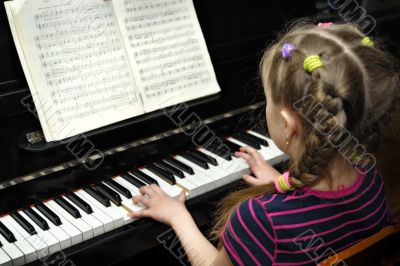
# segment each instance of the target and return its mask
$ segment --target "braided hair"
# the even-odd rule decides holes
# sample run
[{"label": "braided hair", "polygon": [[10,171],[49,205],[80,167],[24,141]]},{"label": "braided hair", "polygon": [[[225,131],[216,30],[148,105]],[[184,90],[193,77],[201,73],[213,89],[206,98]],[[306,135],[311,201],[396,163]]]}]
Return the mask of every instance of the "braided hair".
[{"label": "braided hair", "polygon": [[[303,148],[300,154],[292,158],[289,167],[291,185],[296,188],[315,183],[328,174],[327,169],[332,160],[341,152],[353,155],[361,147],[368,153],[377,149],[382,130],[390,122],[389,114],[394,108],[394,104],[398,96],[400,82],[399,71],[396,60],[383,49],[378,41],[374,39],[374,47],[367,46],[361,41],[365,36],[352,24],[335,24],[323,29],[309,23],[300,22],[285,33],[265,51],[260,64],[260,74],[264,87],[268,86],[271,90],[272,101],[294,110],[299,115],[303,129]],[[220,202],[214,226],[210,234],[214,240],[219,238],[229,218],[240,203],[251,197],[267,193],[277,193],[274,183],[246,188],[230,194]],[[318,55],[323,66],[309,72],[303,68],[303,62],[309,55]],[[289,43],[295,47],[289,58],[283,58],[281,53],[282,45]],[[351,145],[351,141],[342,142],[350,133],[352,139],[357,140],[357,145]],[[220,241],[218,247],[223,247]]]}]

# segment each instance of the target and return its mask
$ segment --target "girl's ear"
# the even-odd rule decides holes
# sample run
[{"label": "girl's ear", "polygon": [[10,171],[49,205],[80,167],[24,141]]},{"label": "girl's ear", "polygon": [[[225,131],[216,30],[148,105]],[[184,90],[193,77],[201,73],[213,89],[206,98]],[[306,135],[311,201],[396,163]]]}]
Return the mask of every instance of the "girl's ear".
[{"label": "girl's ear", "polygon": [[289,143],[293,136],[297,131],[297,126],[295,114],[291,111],[286,108],[283,108],[280,113],[281,116],[283,120],[283,125],[285,136],[286,141]]}]

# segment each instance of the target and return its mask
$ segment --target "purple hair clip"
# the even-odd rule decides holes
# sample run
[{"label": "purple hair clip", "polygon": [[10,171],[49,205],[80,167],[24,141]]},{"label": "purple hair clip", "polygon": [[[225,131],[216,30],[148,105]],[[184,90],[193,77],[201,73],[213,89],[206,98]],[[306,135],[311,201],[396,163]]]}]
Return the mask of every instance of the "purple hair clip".
[{"label": "purple hair clip", "polygon": [[281,53],[283,58],[286,59],[290,58],[293,51],[296,47],[292,44],[288,43],[286,43],[282,46]]},{"label": "purple hair clip", "polygon": [[322,23],[318,23],[318,27],[323,28],[328,28],[334,24],[331,22],[324,22]]}]

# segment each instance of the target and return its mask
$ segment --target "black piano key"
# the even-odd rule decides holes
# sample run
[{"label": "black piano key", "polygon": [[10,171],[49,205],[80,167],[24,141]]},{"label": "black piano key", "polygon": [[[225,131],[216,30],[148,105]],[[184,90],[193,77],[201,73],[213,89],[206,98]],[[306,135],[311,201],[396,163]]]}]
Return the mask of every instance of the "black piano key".
[{"label": "black piano key", "polygon": [[153,183],[158,185],[158,181],[157,181],[148,175],[139,170],[135,169],[134,169],[130,171],[129,174],[139,179],[143,182],[147,184],[153,184]]},{"label": "black piano key", "polygon": [[195,156],[199,158],[201,158],[206,161],[206,162],[211,164],[215,166],[218,166],[218,163],[216,159],[198,150],[194,149],[189,151]]},{"label": "black piano key", "polygon": [[16,239],[13,233],[1,222],[0,223],[0,232],[3,237],[10,243],[12,243],[16,241]]},{"label": "black piano key", "polygon": [[70,200],[76,205],[88,214],[94,213],[93,212],[93,211],[90,205],[91,204],[89,204],[73,192],[70,192],[66,194],[66,197]]},{"label": "black piano key", "polygon": [[254,134],[251,134],[247,132],[244,131],[240,133],[242,134],[248,138],[254,141],[255,142],[259,143],[259,144],[264,146],[267,147],[269,146],[269,144],[267,140],[263,139],[253,135]]},{"label": "black piano key", "polygon": [[78,209],[77,209],[67,201],[63,198],[62,197],[59,197],[54,199],[54,201],[66,211],[70,214],[75,218],[81,218],[81,215]]},{"label": "black piano key", "polygon": [[156,175],[161,178],[169,184],[171,185],[175,185],[176,183],[175,177],[170,173],[157,166],[153,164],[148,166],[147,165],[147,169]]},{"label": "black piano key", "polygon": [[100,192],[104,195],[112,202],[116,205],[119,206],[121,205],[122,200],[119,194],[110,188],[101,183],[98,183],[94,185],[94,188]]},{"label": "black piano key", "polygon": [[36,235],[37,233],[33,226],[24,218],[16,211],[11,211],[10,214],[13,219],[25,230],[31,235]]},{"label": "black piano key", "polygon": [[127,174],[122,174],[121,177],[136,187],[139,188],[143,186],[146,186],[146,184],[139,179],[138,179],[135,177],[131,175]]},{"label": "black piano key", "polygon": [[233,134],[233,138],[238,140],[244,143],[249,146],[259,150],[261,147],[260,143],[255,141],[254,140],[249,138],[245,135],[240,133]]},{"label": "black piano key", "polygon": [[160,162],[156,162],[153,164],[163,169],[180,178],[185,178],[184,172],[171,165],[165,162],[161,161]]},{"label": "black piano key", "polygon": [[125,197],[129,199],[133,198],[129,190],[124,187],[115,181],[111,179],[106,179],[108,180],[104,180],[103,182],[119,193],[123,195]]},{"label": "black piano key", "polygon": [[4,246],[3,245],[0,241],[0,247]]},{"label": "black piano key", "polygon": [[224,144],[228,146],[229,148],[233,153],[240,150],[241,146],[234,143],[228,140],[224,139],[225,140],[222,140]]},{"label": "black piano key", "polygon": [[164,159],[164,161],[171,165],[176,167],[181,170],[191,175],[195,174],[194,173],[194,170],[189,166],[171,157],[168,157]]},{"label": "black piano key", "polygon": [[214,154],[229,161],[232,160],[231,152],[225,151],[220,149],[215,145],[213,145],[212,143],[202,147]]},{"label": "black piano key", "polygon": [[61,220],[57,214],[56,214],[51,210],[44,204],[41,202],[37,202],[36,206],[35,207],[48,219],[55,225],[58,226],[62,224]]},{"label": "black piano key", "polygon": [[32,208],[29,207],[25,209],[22,211],[44,231],[49,229],[49,227],[47,223],[39,214],[35,212]]},{"label": "black piano key", "polygon": [[82,189],[99,202],[106,207],[110,207],[111,205],[110,200],[100,192],[94,189],[93,187],[89,186]]},{"label": "black piano key", "polygon": [[187,152],[186,152],[182,154],[179,154],[184,158],[193,163],[205,169],[209,169],[209,167],[207,163],[203,160],[199,159],[196,157]]}]

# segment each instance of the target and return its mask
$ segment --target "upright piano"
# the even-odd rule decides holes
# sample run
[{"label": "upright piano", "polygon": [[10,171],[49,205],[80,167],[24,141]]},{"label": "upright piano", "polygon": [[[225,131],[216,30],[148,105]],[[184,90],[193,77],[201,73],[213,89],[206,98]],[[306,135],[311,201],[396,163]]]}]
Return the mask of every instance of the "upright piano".
[{"label": "upright piano", "polygon": [[[315,1],[282,0],[274,3],[263,0],[217,0],[194,0],[195,8],[203,31],[222,92],[216,95],[200,99],[124,121],[64,141],[48,143],[44,140],[27,84],[14,46],[3,4],[0,8],[0,51],[1,55],[0,84],[0,265],[47,264],[56,263],[82,265],[108,265],[129,262],[150,265],[151,261],[143,262],[140,255],[161,244],[158,237],[170,228],[149,219],[130,220],[121,204],[136,210],[130,199],[142,184],[157,183],[171,196],[176,196],[183,188],[187,193],[187,205],[199,226],[209,223],[214,204],[228,191],[244,184],[240,183],[241,174],[250,170],[245,162],[231,154],[241,146],[248,145],[257,148],[270,163],[277,167],[287,159],[268,137],[266,130],[265,111],[265,99],[258,75],[259,60],[266,45],[285,24],[296,18],[314,14]],[[215,140],[215,144],[205,145],[211,139]],[[154,261],[161,258],[155,253]]]}]

